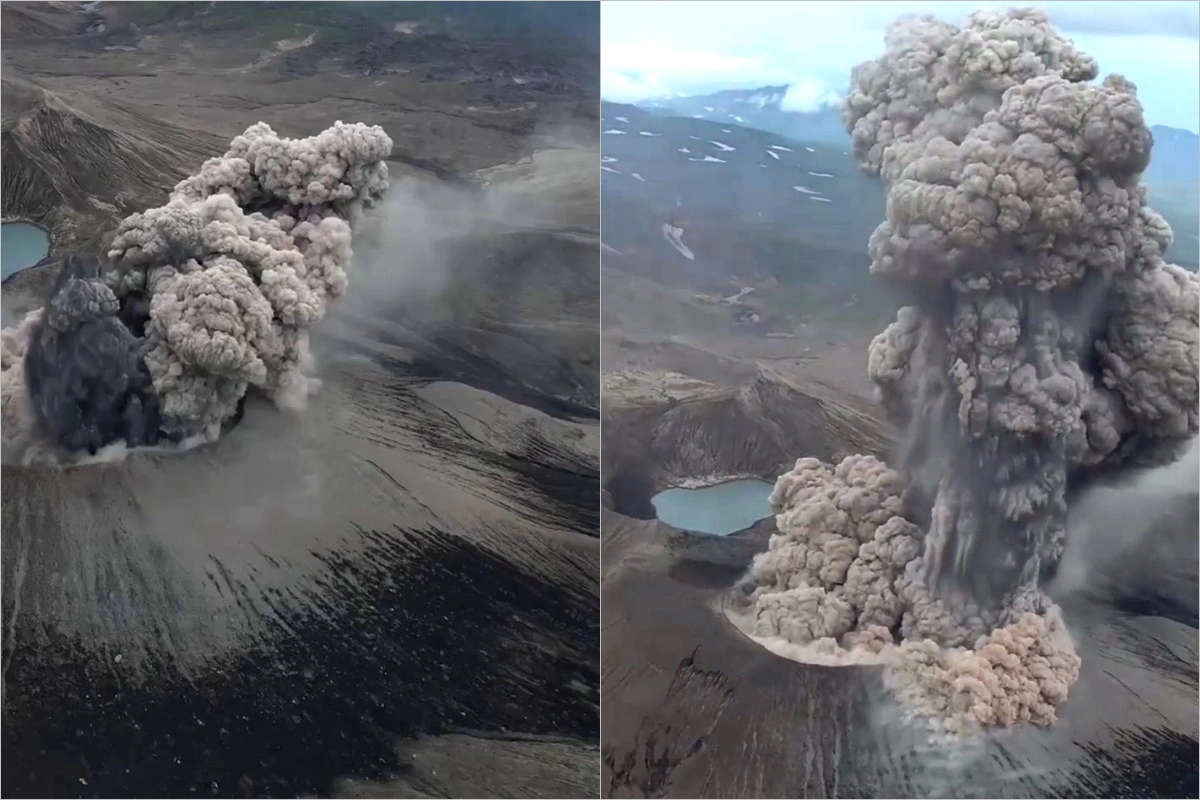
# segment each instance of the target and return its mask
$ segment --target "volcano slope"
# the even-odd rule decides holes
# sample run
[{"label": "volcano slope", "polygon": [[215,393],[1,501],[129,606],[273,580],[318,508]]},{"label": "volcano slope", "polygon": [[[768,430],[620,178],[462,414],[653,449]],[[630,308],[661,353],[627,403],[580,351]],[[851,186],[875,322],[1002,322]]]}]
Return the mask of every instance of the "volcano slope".
[{"label": "volcano slope", "polygon": [[[132,453],[122,461],[67,469],[4,466],[1,503],[3,539],[3,794],[15,796],[594,796],[598,778],[598,439],[597,320],[598,192],[594,139],[547,149],[545,137],[492,126],[499,117],[535,128],[546,113],[560,132],[563,88],[514,86],[524,99],[544,97],[544,109],[517,108],[502,86],[489,105],[478,86],[441,75],[414,83],[426,110],[409,119],[391,106],[407,79],[401,72],[340,79],[361,105],[340,114],[390,126],[396,140],[389,197],[358,224],[348,294],[314,331],[312,345],[323,387],[298,416],[251,397],[238,424],[213,444],[175,455]],[[229,70],[199,69],[223,36],[195,23],[191,49],[154,48],[189,31],[187,19],[143,26],[131,50],[104,50],[106,33],[76,33],[93,11],[65,6],[5,6],[4,35],[27,22],[29,42],[5,42],[5,216],[39,220],[52,231],[52,258],[4,283],[6,313],[35,306],[63,251],[101,246],[125,213],[161,203],[174,181],[223,149],[228,126],[245,127],[263,117],[300,136],[329,109],[328,77],[282,80],[273,47]],[[450,54],[482,45],[457,33],[429,43],[423,56],[431,72],[462,67]],[[223,93],[281,98],[275,107],[242,109],[215,99]],[[138,58],[162,67],[157,78],[133,77],[140,90],[127,93],[118,68],[135,73]],[[69,78],[47,67],[49,53],[66,54],[78,73]],[[353,58],[362,41],[322,51],[321,61]],[[138,91],[177,104],[161,114],[139,103]],[[129,10],[100,5],[110,22]],[[461,102],[478,103],[477,112],[451,113]]]},{"label": "volcano slope", "polygon": [[601,683],[604,797],[1097,797],[1172,797],[1196,795],[1197,596],[1197,506],[1195,453],[1175,472],[1152,474],[1133,486],[1102,490],[1077,508],[1073,541],[1053,591],[1080,646],[1084,669],[1054,727],[1016,729],[953,745],[934,741],[888,697],[878,667],[816,666],[781,658],[743,635],[722,613],[729,597],[776,529],[771,517],[726,538],[680,530],[654,518],[650,496],[689,480],[750,476],[771,480],[798,455],[835,463],[846,452],[888,454],[891,433],[865,400],[795,372],[785,376],[749,358],[735,359],[669,341],[652,346],[627,342],[621,351],[636,369],[606,355],[603,382],[604,472]]}]

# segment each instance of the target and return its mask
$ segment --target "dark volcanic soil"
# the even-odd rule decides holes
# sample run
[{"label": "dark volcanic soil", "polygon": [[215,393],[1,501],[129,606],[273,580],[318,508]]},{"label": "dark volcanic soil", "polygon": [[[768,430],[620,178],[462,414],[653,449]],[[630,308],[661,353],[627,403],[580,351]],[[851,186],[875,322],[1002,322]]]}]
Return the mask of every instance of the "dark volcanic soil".
[{"label": "dark volcanic soil", "polygon": [[903,719],[886,694],[876,668],[810,666],[779,658],[743,636],[716,609],[756,552],[765,549],[768,531],[730,537],[711,537],[671,531],[661,523],[635,521],[604,511],[602,601],[603,797],[1197,797],[1196,628],[1156,616],[1150,609],[1129,610],[1098,599],[1066,598],[1065,608],[1083,660],[1083,672],[1055,727],[1010,729],[969,744],[936,744]]},{"label": "dark volcanic soil", "polygon": [[737,535],[719,537],[681,531],[655,519],[648,499],[663,488],[705,476],[754,474],[772,480],[788,457],[815,456],[831,462],[848,452],[888,453],[887,427],[872,421],[866,402],[804,378],[799,366],[787,380],[756,361],[645,337],[606,342],[606,366],[603,417],[606,503],[602,513],[602,793],[608,797],[1197,797],[1197,558],[1198,500],[1193,475],[1104,491],[1081,507],[1054,594],[1062,605],[1084,666],[1054,727],[1023,726],[957,745],[932,742],[926,730],[906,720],[874,667],[829,667],[801,664],[776,656],[738,631],[721,610],[775,529],[769,517]]},{"label": "dark volcanic soil", "polygon": [[887,452],[886,431],[850,407],[854,398],[811,395],[802,380],[788,381],[760,367],[666,342],[653,347],[626,342],[623,353],[646,370],[605,373],[604,476],[607,500],[602,515],[602,715],[603,797],[1193,797],[1197,795],[1197,638],[1196,631],[1197,495],[1185,479],[1102,492],[1078,521],[1055,591],[1084,663],[1057,724],[1048,729],[1025,726],[954,745],[933,742],[923,727],[905,720],[875,667],[827,667],[801,664],[776,656],[738,631],[722,612],[755,554],[764,551],[775,526],[771,517],[732,537],[683,532],[653,518],[652,494],[697,476],[754,474],[770,479],[780,471],[781,445],[792,455],[835,460],[841,452]]},{"label": "dark volcanic soil", "polygon": [[312,135],[338,119],[382,124],[396,142],[390,198],[357,231],[350,289],[313,335],[323,389],[303,415],[289,415],[252,399],[240,424],[214,445],[175,455],[134,455],[122,462],[64,470],[3,469],[3,795],[16,797],[595,796],[598,779],[598,312],[599,182],[595,172],[596,57],[572,39],[596,23],[589,3],[504,26],[470,8],[432,11],[428,4],[17,4],[3,3],[3,214],[44,223],[53,235],[51,259],[4,282],[5,313],[37,303],[57,255],[70,248],[101,249],[121,216],[162,202],[172,185],[252,123],[264,120],[286,135]]},{"label": "dark volcanic soil", "polygon": [[[375,778],[403,772],[399,746],[405,737],[462,730],[569,737],[577,754],[573,770],[585,769],[597,733],[595,421],[552,417],[457,383],[430,382],[406,369],[399,353],[322,363],[326,383],[315,407],[296,421],[263,404],[252,404],[240,426],[215,445],[178,456],[132,458],[121,464],[61,471],[4,469],[5,757],[4,794],[15,796],[263,796],[330,795],[339,777]],[[586,772],[575,777],[573,796],[587,796]]]}]

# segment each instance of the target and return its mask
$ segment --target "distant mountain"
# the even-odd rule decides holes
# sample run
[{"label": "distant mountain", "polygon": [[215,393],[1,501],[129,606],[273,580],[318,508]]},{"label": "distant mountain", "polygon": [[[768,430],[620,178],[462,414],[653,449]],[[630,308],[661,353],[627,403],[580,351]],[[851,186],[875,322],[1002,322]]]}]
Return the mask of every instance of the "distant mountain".
[{"label": "distant mountain", "polygon": [[848,143],[848,136],[844,128],[840,107],[826,105],[813,112],[785,111],[782,104],[791,86],[786,84],[778,86],[766,86],[753,89],[730,89],[703,95],[640,101],[635,105],[649,112],[661,116],[678,116],[743,125],[787,137],[842,146]]},{"label": "distant mountain", "polygon": [[1154,134],[1154,154],[1146,174],[1150,175],[1160,171],[1170,180],[1186,181],[1193,185],[1200,181],[1200,137],[1191,131],[1185,131],[1181,128],[1173,128],[1168,125],[1152,125],[1149,131]]},{"label": "distant mountain", "polygon": [[871,291],[866,241],[884,215],[883,183],[863,173],[841,145],[796,140],[742,125],[685,117],[657,116],[633,105],[602,103],[602,210],[604,244],[609,248],[605,263],[611,269],[632,273],[667,286],[734,295],[742,286],[809,286],[810,303],[825,297],[836,308]]},{"label": "distant mountain", "polygon": [[1143,176],[1148,185],[1200,185],[1200,136],[1187,130],[1161,125],[1155,125],[1150,127],[1154,138],[1151,163]]},{"label": "distant mountain", "polygon": [[[665,99],[647,99],[634,104],[657,116],[680,116],[742,125],[792,138],[843,145],[848,143],[849,138],[844,126],[840,107],[828,105],[811,112],[785,110],[783,106],[790,84],[750,89],[729,89],[708,94]],[[1153,161],[1145,176],[1148,184],[1200,184],[1200,136],[1187,130],[1161,125],[1154,125],[1150,127],[1155,140]]]},{"label": "distant mountain", "polygon": [[1194,271],[1200,270],[1200,136],[1189,131],[1168,126],[1156,125],[1150,128],[1154,138],[1151,163],[1142,176],[1148,187],[1150,204],[1171,224],[1175,241],[1167,254],[1168,259]]},{"label": "distant mountain", "polygon": [[[729,126],[735,125],[814,145],[819,144],[845,151],[849,149],[849,136],[844,127],[840,108],[826,106],[814,112],[784,111],[785,98],[790,87],[786,84],[748,89],[730,89],[703,95],[641,101],[635,105],[644,113],[663,118],[683,118]],[[1167,255],[1169,259],[1192,270],[1200,269],[1200,136],[1187,130],[1155,124],[1151,129],[1154,139],[1151,163],[1142,178],[1149,188],[1151,205],[1165,217],[1175,233],[1175,243]]]}]

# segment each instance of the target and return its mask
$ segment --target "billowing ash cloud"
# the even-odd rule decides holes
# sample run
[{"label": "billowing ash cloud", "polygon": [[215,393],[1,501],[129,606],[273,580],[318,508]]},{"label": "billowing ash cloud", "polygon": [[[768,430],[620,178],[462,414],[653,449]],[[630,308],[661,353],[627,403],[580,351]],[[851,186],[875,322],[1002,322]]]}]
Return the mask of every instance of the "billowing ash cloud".
[{"label": "billowing ash cloud", "polygon": [[393,143],[380,127],[340,123],[308,139],[284,139],[259,122],[235,139],[225,154],[204,163],[197,174],[178,183],[165,206],[130,215],[118,227],[105,261],[90,256],[68,257],[45,305],[3,335],[3,416],[5,443],[36,441],[65,453],[95,451],[118,440],[134,447],[194,437],[214,439],[253,386],[283,407],[300,408],[315,388],[306,330],[322,319],[328,302],[346,291],[353,223],[388,190],[386,163]]},{"label": "billowing ash cloud", "polygon": [[893,652],[902,692],[923,710],[953,725],[1052,721],[1080,666],[1060,614],[1040,588],[1054,572],[1065,545],[1068,500],[1088,484],[1177,459],[1197,433],[1200,291],[1197,276],[1162,260],[1172,234],[1164,219],[1148,207],[1139,175],[1149,162],[1152,143],[1133,84],[1117,75],[1093,85],[1099,66],[1051,28],[1044,13],[1028,9],[975,13],[961,28],[928,18],[905,18],[890,26],[882,58],[856,67],[844,112],[857,160],[889,183],[887,217],[869,241],[873,275],[902,286],[914,300],[870,346],[868,371],[891,418],[907,432],[900,472],[858,455],[832,469],[806,458],[780,479],[772,499],[780,532],[754,566],[757,635]]}]

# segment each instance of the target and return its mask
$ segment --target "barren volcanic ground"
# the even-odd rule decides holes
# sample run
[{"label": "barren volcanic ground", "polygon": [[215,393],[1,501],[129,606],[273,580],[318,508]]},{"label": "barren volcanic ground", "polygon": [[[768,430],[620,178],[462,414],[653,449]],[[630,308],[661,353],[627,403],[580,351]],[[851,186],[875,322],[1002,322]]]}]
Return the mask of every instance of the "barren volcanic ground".
[{"label": "barren volcanic ground", "polygon": [[[1197,528],[1195,449],[1170,482],[1152,475],[1144,483],[1102,492],[1081,506],[1057,583],[1050,590],[1062,607],[1082,658],[1082,673],[1053,728],[1015,727],[967,743],[932,743],[923,729],[907,720],[885,690],[878,667],[816,667],[781,658],[744,636],[721,611],[755,554],[765,551],[775,525],[772,517],[725,537],[680,530],[656,518],[650,498],[665,487],[750,476],[772,481],[800,456],[835,462],[850,452],[892,455],[895,433],[883,421],[866,378],[866,344],[882,326],[870,313],[846,315],[831,286],[844,296],[867,288],[866,240],[810,229],[809,199],[798,202],[784,190],[774,200],[762,175],[790,167],[786,159],[816,158],[805,145],[727,125],[732,130],[708,135],[719,124],[684,119],[643,119],[627,108],[607,108],[603,312],[602,794],[607,797],[1197,797]],[[702,201],[735,196],[738,207],[775,214],[791,243],[776,264],[762,237],[727,213],[709,214]],[[750,298],[778,291],[771,274],[789,278],[779,297],[823,299],[786,309],[767,325],[746,325],[737,291],[756,287]],[[666,157],[679,148],[679,178],[665,161],[634,161],[649,146]],[[851,215],[853,188],[839,187],[831,173],[829,194]],[[683,229],[689,259],[659,229],[666,222]],[[870,231],[874,221],[843,219],[840,225]],[[646,193],[680,200],[647,205]],[[744,165],[736,157],[755,144]]]},{"label": "barren volcanic ground", "polygon": [[3,3],[3,213],[50,229],[51,257],[4,282],[5,316],[37,304],[61,253],[100,248],[123,215],[162,203],[172,185],[260,119],[289,136],[311,136],[338,119],[382,125],[395,142],[390,194],[358,227],[349,292],[313,335],[322,391],[298,417],[252,398],[239,424],[215,444],[177,455],[133,454],[122,462],[67,469],[3,467],[3,793],[7,796],[496,796],[594,797],[598,778],[598,288],[599,216],[595,129],[597,10],[589,4],[527,8],[521,25],[502,26],[468,4],[347,4]]},{"label": "barren volcanic ground", "polygon": [[[689,480],[751,475],[771,480],[799,455],[835,462],[850,452],[888,453],[887,433],[860,398],[837,396],[829,385],[781,375],[773,369],[665,341],[652,346],[625,343],[624,352],[638,352],[644,366],[604,373],[604,476],[602,612],[603,793],[610,797],[895,797],[1175,797],[1196,795],[1197,675],[1196,623],[1197,497],[1194,489],[1121,490],[1102,497],[1098,538],[1076,541],[1071,580],[1057,591],[1083,658],[1083,673],[1055,727],[1010,729],[966,746],[937,746],[901,715],[883,690],[878,668],[809,666],[779,658],[743,636],[721,613],[722,603],[775,530],[771,517],[727,538],[682,531],[654,518],[651,495]],[[1156,531],[1149,544],[1103,538],[1121,526]],[[1145,510],[1150,499],[1154,519],[1129,514],[1130,505]]]}]

